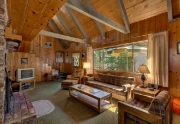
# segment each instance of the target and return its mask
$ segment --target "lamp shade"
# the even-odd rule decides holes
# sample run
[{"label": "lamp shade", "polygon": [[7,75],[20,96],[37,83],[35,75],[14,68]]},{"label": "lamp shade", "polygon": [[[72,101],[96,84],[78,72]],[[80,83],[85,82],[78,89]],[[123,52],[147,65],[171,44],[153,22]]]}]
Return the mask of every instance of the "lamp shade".
[{"label": "lamp shade", "polygon": [[143,73],[150,73],[150,72],[147,66],[143,64],[138,67],[138,72]]},{"label": "lamp shade", "polygon": [[83,68],[87,69],[90,68],[90,63],[86,62],[83,63]]}]

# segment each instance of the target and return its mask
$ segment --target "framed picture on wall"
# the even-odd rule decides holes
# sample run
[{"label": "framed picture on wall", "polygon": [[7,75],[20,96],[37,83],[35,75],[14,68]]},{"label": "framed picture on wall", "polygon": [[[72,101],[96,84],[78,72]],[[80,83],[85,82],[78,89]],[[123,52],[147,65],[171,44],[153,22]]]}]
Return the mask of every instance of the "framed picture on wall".
[{"label": "framed picture on wall", "polygon": [[28,64],[28,58],[21,58],[21,64]]},{"label": "framed picture on wall", "polygon": [[56,51],[55,56],[56,63],[62,63],[63,62],[64,54],[64,53],[60,51]]},{"label": "framed picture on wall", "polygon": [[82,53],[81,58],[84,59],[85,59],[86,55],[85,53]]},{"label": "framed picture on wall", "polygon": [[177,54],[180,54],[180,42],[177,42]]},{"label": "framed picture on wall", "polygon": [[45,45],[44,47],[47,48],[52,48],[52,42],[45,42],[44,46]]}]

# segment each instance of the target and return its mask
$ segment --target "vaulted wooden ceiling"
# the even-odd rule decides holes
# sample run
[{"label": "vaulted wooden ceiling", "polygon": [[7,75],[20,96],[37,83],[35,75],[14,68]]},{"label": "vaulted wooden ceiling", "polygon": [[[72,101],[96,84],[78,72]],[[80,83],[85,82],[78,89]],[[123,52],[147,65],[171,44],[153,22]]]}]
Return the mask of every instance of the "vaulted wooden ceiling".
[{"label": "vaulted wooden ceiling", "polygon": [[[18,1],[13,0],[11,3],[11,12],[12,28],[17,30],[18,34],[22,35],[24,40],[31,40],[43,29],[56,33],[68,36],[77,38],[90,40],[99,35],[105,35],[105,32],[113,30],[113,26],[110,26],[105,23],[100,23],[95,19],[87,15],[90,11],[94,10],[103,15],[104,20],[109,19],[122,27],[122,30],[127,28],[127,23],[131,24],[136,22],[142,20],[158,15],[162,13],[167,12],[167,0],[16,0]],[[88,10],[87,14],[82,13],[81,11],[76,11],[78,10],[70,7],[69,6],[71,2],[79,2],[84,5],[93,8]],[[172,10],[173,16],[180,16],[180,0],[172,0]],[[62,40],[63,45],[68,45],[70,41]],[[124,17],[124,12],[127,16],[128,21],[125,21]],[[123,13],[119,3],[125,8]],[[128,29],[127,32],[121,32],[128,33]]]}]

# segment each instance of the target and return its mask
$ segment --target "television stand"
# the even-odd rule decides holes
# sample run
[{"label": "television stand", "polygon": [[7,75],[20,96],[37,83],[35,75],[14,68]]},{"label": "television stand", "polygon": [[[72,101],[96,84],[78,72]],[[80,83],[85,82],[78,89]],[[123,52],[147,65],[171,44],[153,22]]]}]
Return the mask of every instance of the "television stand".
[{"label": "television stand", "polygon": [[[12,89],[13,87],[18,86],[19,88],[20,89],[16,91],[30,91],[34,89],[35,87],[35,79],[28,79],[30,80],[25,80],[18,82],[16,82],[12,83],[11,87],[12,85]],[[23,89],[23,84],[26,83],[31,84],[29,88],[25,89],[27,88]]]}]

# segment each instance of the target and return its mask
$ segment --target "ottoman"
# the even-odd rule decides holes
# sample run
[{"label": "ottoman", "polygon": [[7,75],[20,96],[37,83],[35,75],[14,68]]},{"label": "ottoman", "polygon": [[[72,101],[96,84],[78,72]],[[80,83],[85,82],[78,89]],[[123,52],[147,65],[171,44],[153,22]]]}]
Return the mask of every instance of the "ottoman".
[{"label": "ottoman", "polygon": [[174,98],[173,101],[173,111],[178,114],[180,115],[180,98]]},{"label": "ottoman", "polygon": [[76,84],[78,84],[78,80],[74,80],[68,79],[67,80],[63,80],[61,84],[62,89],[69,89],[69,86]]}]

